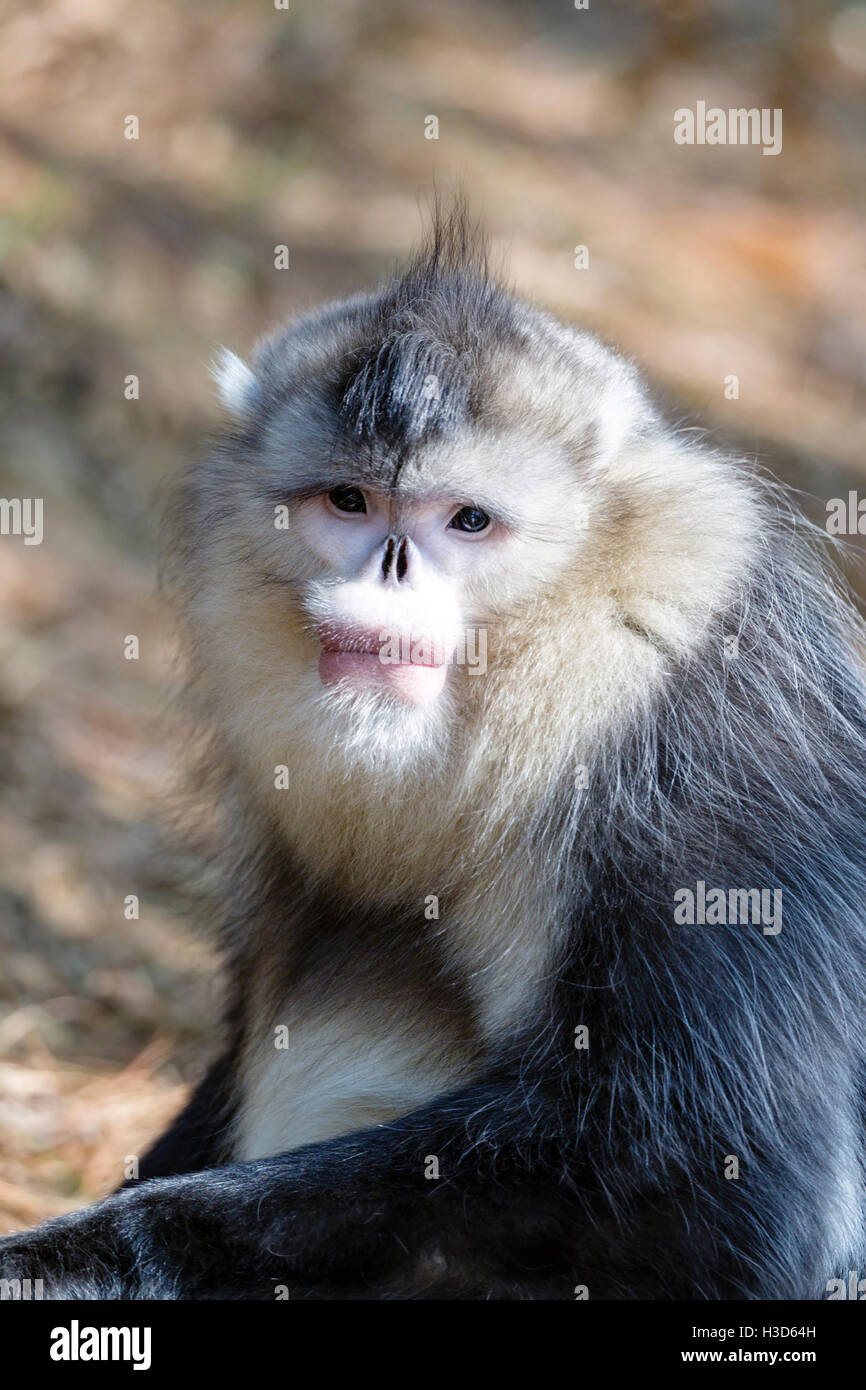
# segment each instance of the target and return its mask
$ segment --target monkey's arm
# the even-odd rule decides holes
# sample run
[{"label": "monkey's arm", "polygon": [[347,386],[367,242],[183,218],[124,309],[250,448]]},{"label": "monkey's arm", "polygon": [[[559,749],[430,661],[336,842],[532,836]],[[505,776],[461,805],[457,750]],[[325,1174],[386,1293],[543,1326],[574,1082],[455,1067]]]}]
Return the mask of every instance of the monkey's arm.
[{"label": "monkey's arm", "polygon": [[[563,1278],[559,1295],[545,1285],[544,1270],[569,1267],[561,1252],[570,1243],[560,1194],[525,1138],[527,1116],[509,1116],[514,1096],[493,1086],[457,1093],[396,1122],[275,1157],[132,1185],[94,1207],[0,1242],[0,1277],[42,1277],[47,1298],[273,1298],[278,1285],[296,1297],[326,1288],[328,1297],[403,1296],[504,1297],[529,1271],[544,1284],[546,1297],[571,1297],[571,1284]],[[505,1131],[525,1136],[510,1146]]]}]

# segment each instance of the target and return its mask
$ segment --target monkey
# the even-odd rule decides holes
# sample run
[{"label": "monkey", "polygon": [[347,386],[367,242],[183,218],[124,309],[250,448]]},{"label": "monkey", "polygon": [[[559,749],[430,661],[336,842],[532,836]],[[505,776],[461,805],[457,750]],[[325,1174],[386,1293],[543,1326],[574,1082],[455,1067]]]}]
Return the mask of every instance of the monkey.
[{"label": "monkey", "polygon": [[484,238],[461,208],[436,213],[421,249],[378,287],[300,317],[262,342],[248,363],[225,351],[214,370],[230,418],[204,459],[182,473],[169,511],[165,584],[181,615],[194,712],[209,737],[207,797],[221,824],[227,990],[222,1050],[180,1116],[142,1159],[139,1176],[96,1205],[0,1241],[0,1275],[41,1277],[50,1298],[525,1300],[821,1299],[828,1280],[864,1263],[866,752],[862,619],[831,559],[784,489],[756,467],[667,422],[638,368],[621,353],[517,297],[490,258]]}]

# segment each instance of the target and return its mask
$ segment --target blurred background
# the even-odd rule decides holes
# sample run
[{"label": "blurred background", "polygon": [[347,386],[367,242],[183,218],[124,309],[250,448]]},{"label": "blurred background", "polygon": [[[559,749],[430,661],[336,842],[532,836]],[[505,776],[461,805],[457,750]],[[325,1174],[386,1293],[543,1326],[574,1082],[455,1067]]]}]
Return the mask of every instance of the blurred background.
[{"label": "blurred background", "polygon": [[[598,331],[643,362],[673,418],[706,430],[806,492],[805,507],[822,520],[827,500],[866,485],[866,243],[864,236],[866,5],[817,0],[594,0],[582,11],[570,0],[414,0],[292,0],[287,10],[261,0],[33,0],[0,8],[0,496],[44,498],[43,545],[0,536],[0,1230],[33,1223],[99,1196],[180,1105],[214,1045],[218,998],[204,854],[179,844],[166,795],[186,731],[171,698],[178,681],[168,621],[154,592],[160,483],[197,452],[220,419],[206,367],[218,342],[242,353],[281,316],[373,282],[414,244],[433,186],[462,186],[521,292]],[[707,106],[783,108],[783,152],[771,158],[754,146],[679,146],[672,139],[676,109]],[[140,660],[124,660],[126,635],[139,636]],[[123,915],[131,894],[141,899],[138,921]],[[275,268],[277,246],[288,247],[289,268]],[[588,268],[575,267],[575,247],[587,247]],[[127,377],[139,378],[138,400],[125,395]]]}]

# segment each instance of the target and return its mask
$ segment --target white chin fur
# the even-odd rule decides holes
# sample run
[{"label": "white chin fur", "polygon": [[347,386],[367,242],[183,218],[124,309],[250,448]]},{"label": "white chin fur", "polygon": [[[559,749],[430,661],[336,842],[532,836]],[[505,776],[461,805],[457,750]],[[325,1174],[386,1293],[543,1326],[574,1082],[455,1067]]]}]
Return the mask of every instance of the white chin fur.
[{"label": "white chin fur", "polygon": [[340,684],[332,687],[319,687],[307,726],[308,741],[317,745],[315,752],[337,776],[348,777],[362,770],[368,775],[397,778],[416,772],[443,756],[448,744],[451,703],[446,689],[429,705],[411,704],[394,692],[377,688],[360,689]]}]

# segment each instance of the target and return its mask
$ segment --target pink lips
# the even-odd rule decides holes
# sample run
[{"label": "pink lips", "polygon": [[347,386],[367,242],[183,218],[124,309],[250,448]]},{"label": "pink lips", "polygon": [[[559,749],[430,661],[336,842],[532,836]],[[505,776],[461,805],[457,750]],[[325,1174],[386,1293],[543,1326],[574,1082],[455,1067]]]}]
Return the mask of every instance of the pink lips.
[{"label": "pink lips", "polygon": [[437,660],[445,654],[430,642],[428,650],[435,653],[436,661],[412,659],[411,652],[420,650],[420,638],[404,639],[398,646],[399,653],[411,656],[409,660],[394,661],[388,654],[392,650],[382,633],[323,624],[318,631],[322,648],[318,664],[319,677],[324,685],[329,686],[342,682],[359,689],[382,688],[392,689],[409,702],[418,706],[430,703],[442,692],[447,674],[447,660]]}]

